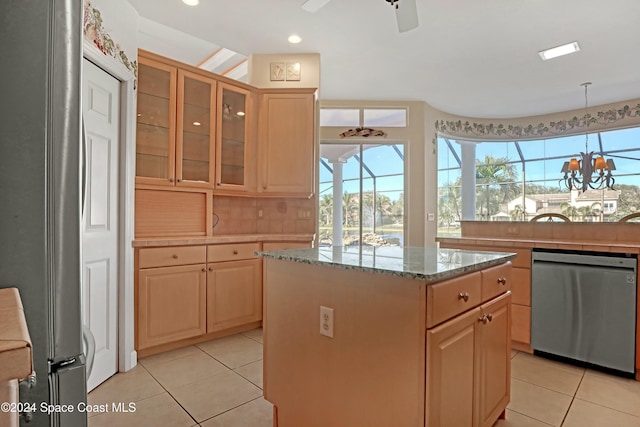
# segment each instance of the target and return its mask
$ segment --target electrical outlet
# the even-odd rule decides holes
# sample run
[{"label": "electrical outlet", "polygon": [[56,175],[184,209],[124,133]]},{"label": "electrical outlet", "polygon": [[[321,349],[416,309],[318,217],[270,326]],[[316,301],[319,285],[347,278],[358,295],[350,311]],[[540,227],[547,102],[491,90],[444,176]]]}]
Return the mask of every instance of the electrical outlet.
[{"label": "electrical outlet", "polygon": [[333,338],[334,330],[334,309],[322,306],[320,308],[320,334],[328,337]]}]

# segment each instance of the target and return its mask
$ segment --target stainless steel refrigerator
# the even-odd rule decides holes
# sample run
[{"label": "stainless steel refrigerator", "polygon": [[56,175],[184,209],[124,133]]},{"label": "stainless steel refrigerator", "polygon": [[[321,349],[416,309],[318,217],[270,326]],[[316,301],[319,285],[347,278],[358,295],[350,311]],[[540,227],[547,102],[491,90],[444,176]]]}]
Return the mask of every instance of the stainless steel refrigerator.
[{"label": "stainless steel refrigerator", "polygon": [[[19,287],[32,342],[36,383],[31,389],[21,386],[19,399],[38,405],[29,424],[22,418],[21,425],[76,427],[86,425],[86,414],[77,410],[79,404],[86,401],[86,378],[82,339],[80,269],[81,175],[80,168],[81,120],[82,0],[5,0],[0,3],[0,95],[2,100],[0,112],[0,287]],[[71,404],[76,410],[64,413],[41,411],[45,404]]]}]

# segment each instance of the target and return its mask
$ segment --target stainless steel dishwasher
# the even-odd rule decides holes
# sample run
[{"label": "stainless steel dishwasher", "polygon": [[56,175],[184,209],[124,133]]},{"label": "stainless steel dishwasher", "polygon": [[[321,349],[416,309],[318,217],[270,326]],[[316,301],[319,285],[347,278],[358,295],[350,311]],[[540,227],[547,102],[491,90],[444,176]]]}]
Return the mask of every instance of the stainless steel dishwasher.
[{"label": "stainless steel dishwasher", "polygon": [[563,253],[551,251],[534,250],[532,254],[531,313],[531,346],[535,350],[631,374],[634,374],[636,318],[636,280],[637,258],[622,254],[570,253]]}]

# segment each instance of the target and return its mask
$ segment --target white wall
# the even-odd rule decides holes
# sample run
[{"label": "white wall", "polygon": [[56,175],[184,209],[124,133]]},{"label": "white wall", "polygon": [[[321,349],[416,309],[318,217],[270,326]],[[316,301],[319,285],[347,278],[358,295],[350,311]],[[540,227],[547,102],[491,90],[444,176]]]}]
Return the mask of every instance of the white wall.
[{"label": "white wall", "polygon": [[[316,88],[320,89],[320,55],[316,53],[307,53],[303,54],[253,54],[249,56],[248,73],[248,83],[259,88]],[[296,63],[300,63],[300,81],[273,81],[270,79],[271,73],[270,67],[272,63]]]}]

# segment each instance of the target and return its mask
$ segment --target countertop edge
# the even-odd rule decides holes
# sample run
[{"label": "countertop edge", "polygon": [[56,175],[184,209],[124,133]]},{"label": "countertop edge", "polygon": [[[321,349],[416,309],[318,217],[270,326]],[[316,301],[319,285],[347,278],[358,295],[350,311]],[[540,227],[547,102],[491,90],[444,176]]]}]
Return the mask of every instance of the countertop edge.
[{"label": "countertop edge", "polygon": [[[269,252],[256,252],[257,256],[270,259],[316,265],[355,271],[359,271],[420,280],[431,282],[441,281],[447,279],[466,273],[477,271],[493,266],[502,264],[516,257],[517,253],[500,253],[499,258],[477,262],[473,265],[463,266],[442,272],[436,273],[423,273],[419,272],[394,270],[377,267],[362,266],[340,263],[329,261],[321,261],[302,257],[286,251],[273,251]],[[498,252],[459,250],[456,251],[468,253],[496,253]]]},{"label": "countertop edge", "polygon": [[286,241],[291,242],[310,242],[314,240],[315,234],[243,234],[239,235],[197,236],[162,237],[156,238],[137,238],[132,241],[132,247],[136,248],[153,247],[185,246],[198,245],[232,243],[272,242]]}]

